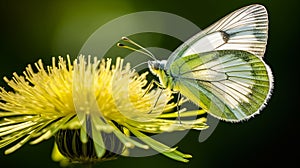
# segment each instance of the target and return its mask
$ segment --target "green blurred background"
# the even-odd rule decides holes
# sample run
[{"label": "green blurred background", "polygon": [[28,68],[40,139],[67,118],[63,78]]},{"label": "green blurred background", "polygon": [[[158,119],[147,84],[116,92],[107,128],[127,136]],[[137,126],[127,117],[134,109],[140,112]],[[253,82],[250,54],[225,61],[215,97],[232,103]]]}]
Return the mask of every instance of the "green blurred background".
[{"label": "green blurred background", "polygon": [[[283,164],[287,167],[296,161],[296,157],[292,151],[298,153],[295,148],[300,146],[296,136],[299,132],[297,122],[299,110],[299,73],[295,59],[300,56],[297,51],[299,38],[299,4],[296,0],[284,1],[261,1],[211,0],[198,2],[190,1],[137,1],[133,0],[104,2],[98,1],[76,1],[72,0],[52,1],[6,1],[0,0],[0,7],[0,36],[0,77],[6,76],[11,77],[13,72],[21,73],[27,64],[36,62],[41,57],[45,63],[50,63],[51,57],[56,56],[70,54],[73,58],[76,57],[82,46],[89,36],[99,27],[109,21],[120,16],[134,12],[151,10],[169,12],[183,17],[197,24],[200,28],[204,28],[230,12],[243,6],[255,3],[264,4],[268,10],[270,23],[269,39],[265,59],[272,69],[275,77],[275,86],[273,95],[267,106],[260,114],[246,122],[236,124],[220,122],[213,134],[204,142],[198,143],[199,132],[191,131],[178,145],[181,151],[194,155],[189,163],[181,163],[160,155],[142,158],[126,158],[122,157],[114,161],[103,162],[94,166],[103,168],[114,167],[191,167],[255,167],[265,165]],[[12,168],[19,167],[37,167],[52,168],[59,167],[59,164],[52,161],[50,156],[52,151],[53,139],[52,139],[33,146],[28,144],[14,153],[6,156],[3,155],[4,150],[0,149],[0,168],[8,167]],[[169,42],[158,37],[158,45],[167,46],[174,49],[178,44]],[[3,80],[0,81],[1,86],[7,87]]]}]

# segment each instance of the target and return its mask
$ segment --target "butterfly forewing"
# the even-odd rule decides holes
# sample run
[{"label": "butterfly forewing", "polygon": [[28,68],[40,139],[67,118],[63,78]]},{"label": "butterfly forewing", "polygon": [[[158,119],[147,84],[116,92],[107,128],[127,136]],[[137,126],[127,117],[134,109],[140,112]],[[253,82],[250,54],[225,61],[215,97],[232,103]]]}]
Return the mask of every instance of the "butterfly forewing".
[{"label": "butterfly forewing", "polygon": [[174,78],[174,89],[179,91],[186,97],[206,110],[212,115],[220,119],[231,121],[240,121],[248,118],[259,112],[259,111],[264,105],[267,99],[269,98],[272,85],[272,75],[269,68],[260,57],[245,51],[231,50],[224,50],[222,51],[214,51],[191,55],[178,59],[172,63],[168,73]]},{"label": "butterfly forewing", "polygon": [[247,6],[237,10],[229,14],[217,22],[195,35],[191,38],[185,42],[172,53],[168,60],[166,68],[169,69],[170,66],[176,59],[198,53],[216,50],[242,50],[247,51],[258,56],[262,57],[264,54],[267,42],[268,32],[268,17],[267,12],[264,6],[256,4]]}]

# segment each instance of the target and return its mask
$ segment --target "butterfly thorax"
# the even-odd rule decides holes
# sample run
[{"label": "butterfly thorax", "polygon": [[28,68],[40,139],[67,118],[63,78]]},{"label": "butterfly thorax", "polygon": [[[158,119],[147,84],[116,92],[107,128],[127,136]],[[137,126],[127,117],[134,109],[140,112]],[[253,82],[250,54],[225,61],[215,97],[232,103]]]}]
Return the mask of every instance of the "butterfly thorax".
[{"label": "butterfly thorax", "polygon": [[151,72],[159,78],[160,83],[160,87],[168,89],[173,90],[173,80],[171,76],[167,74],[166,67],[167,60],[156,60],[154,61],[150,61],[148,62],[148,66]]}]

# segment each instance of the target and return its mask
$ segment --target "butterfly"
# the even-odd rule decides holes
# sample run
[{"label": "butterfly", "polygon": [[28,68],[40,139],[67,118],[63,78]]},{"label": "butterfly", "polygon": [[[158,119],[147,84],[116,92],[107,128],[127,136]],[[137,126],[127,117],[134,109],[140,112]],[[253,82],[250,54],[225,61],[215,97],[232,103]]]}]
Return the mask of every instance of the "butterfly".
[{"label": "butterfly", "polygon": [[[273,84],[273,77],[270,67],[264,62],[263,57],[266,49],[268,34],[268,15],[265,7],[258,4],[255,4],[243,7],[229,14],[207,28],[193,36],[176,49],[169,57],[168,60],[158,60],[152,55],[153,60],[148,62],[148,66],[151,72],[159,78],[158,84],[161,88],[170,90],[181,94],[216,118],[231,122],[237,122],[248,119],[257,114],[264,108],[271,95]],[[143,49],[140,45],[127,38],[123,39]],[[148,51],[144,49],[148,55],[151,55]]]}]

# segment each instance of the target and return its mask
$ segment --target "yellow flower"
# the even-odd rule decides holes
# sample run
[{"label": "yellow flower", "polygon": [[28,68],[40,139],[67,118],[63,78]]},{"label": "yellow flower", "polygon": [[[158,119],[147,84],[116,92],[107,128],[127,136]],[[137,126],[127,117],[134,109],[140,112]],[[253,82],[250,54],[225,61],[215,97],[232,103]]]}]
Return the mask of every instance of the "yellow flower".
[{"label": "yellow flower", "polygon": [[[167,90],[154,89],[152,85],[147,85],[146,77],[148,73],[138,74],[131,69],[129,64],[123,65],[123,59],[117,58],[114,66],[111,59],[101,61],[96,58],[80,56],[72,65],[68,56],[66,61],[60,56],[57,64],[54,57],[52,61],[52,66],[45,67],[40,59],[36,64],[35,62],[36,72],[29,64],[21,77],[14,72],[13,79],[3,78],[14,91],[7,91],[1,87],[0,96],[0,148],[12,145],[5,150],[5,154],[12,153],[30,140],[32,145],[55,136],[56,142],[52,158],[57,161],[64,161],[68,160],[82,162],[94,162],[113,158],[119,155],[128,155],[129,149],[136,147],[147,150],[151,148],[169,157],[179,161],[187,162],[191,156],[180,152],[157,141],[146,135],[147,132],[156,134],[166,132],[179,131],[189,129],[197,129],[201,130],[207,128],[206,119],[202,117],[189,120],[182,120],[179,124],[178,120],[174,120],[178,114],[176,110],[177,104],[172,102],[173,97],[171,92]],[[181,117],[196,116],[205,113],[201,111],[187,111],[181,110]],[[137,137],[140,141],[135,140],[132,136]],[[182,99],[179,104],[183,103]]]}]

